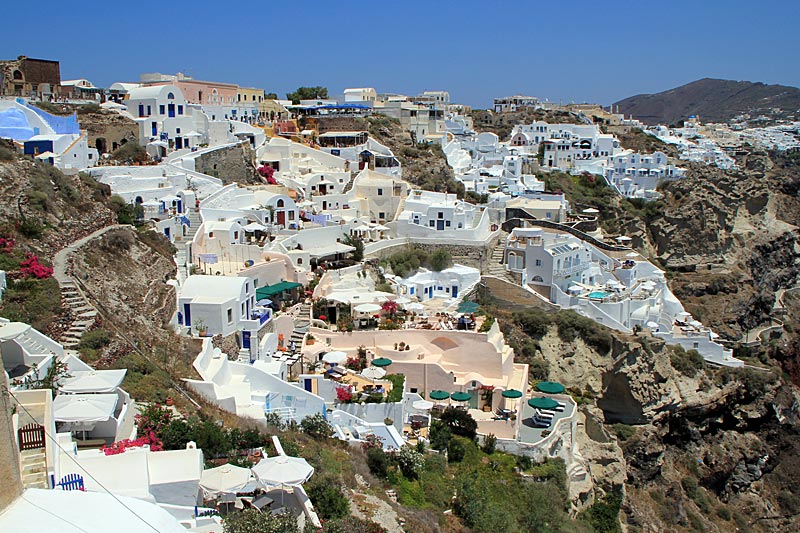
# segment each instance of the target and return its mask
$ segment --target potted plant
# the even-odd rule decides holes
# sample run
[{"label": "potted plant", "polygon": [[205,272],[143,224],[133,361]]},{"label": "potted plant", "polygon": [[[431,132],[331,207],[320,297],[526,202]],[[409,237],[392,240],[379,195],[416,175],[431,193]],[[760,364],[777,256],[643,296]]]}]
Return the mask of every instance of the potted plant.
[{"label": "potted plant", "polygon": [[200,319],[199,319],[194,322],[194,327],[200,337],[205,337],[207,334],[207,330],[208,332],[207,326],[204,320]]},{"label": "potted plant", "polygon": [[308,334],[306,338],[306,344],[310,346],[315,344],[315,337],[311,334]]}]

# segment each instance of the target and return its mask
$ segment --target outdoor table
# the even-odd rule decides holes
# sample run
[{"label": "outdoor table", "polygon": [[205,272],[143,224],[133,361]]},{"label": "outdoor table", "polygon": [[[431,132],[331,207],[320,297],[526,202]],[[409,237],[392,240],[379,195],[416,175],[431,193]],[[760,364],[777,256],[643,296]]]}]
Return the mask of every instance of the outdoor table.
[{"label": "outdoor table", "polygon": [[251,502],[253,506],[260,510],[264,507],[270,507],[274,500],[265,495],[262,495]]}]

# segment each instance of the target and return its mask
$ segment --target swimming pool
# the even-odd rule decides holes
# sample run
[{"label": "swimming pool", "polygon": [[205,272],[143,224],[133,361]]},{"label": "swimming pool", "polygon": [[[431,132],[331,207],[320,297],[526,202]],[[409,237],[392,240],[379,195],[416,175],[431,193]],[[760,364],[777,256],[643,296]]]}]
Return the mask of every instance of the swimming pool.
[{"label": "swimming pool", "polygon": [[610,293],[602,291],[594,291],[590,293],[589,292],[588,297],[591,299],[602,299],[610,295]]}]

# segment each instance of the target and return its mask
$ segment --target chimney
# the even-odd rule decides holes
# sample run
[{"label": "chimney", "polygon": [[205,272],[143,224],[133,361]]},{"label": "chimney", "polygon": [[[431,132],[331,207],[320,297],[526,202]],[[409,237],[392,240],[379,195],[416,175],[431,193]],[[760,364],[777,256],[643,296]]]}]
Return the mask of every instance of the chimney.
[{"label": "chimney", "polygon": [[[2,480],[3,490],[0,490],[0,514],[22,494],[23,489],[21,481],[18,445],[14,432],[14,427],[12,421],[12,409],[16,406],[16,402],[11,398],[4,371],[0,376],[0,480]],[[2,354],[0,350],[0,365],[2,365]]]}]

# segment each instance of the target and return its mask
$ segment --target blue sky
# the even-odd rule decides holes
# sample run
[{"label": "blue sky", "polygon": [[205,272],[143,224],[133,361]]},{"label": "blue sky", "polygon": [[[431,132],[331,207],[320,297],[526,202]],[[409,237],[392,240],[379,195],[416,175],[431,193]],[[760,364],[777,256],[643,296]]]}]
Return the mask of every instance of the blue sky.
[{"label": "blue sky", "polygon": [[800,86],[800,2],[795,0],[747,2],[737,0],[599,1],[413,0],[339,1],[179,1],[107,3],[107,7],[91,9],[100,4],[41,0],[34,3],[15,2],[3,6],[4,29],[0,34],[0,58],[22,55],[60,60],[63,79],[85,77],[104,87],[116,81],[136,81],[140,72],[185,72],[197,78],[261,87],[282,95],[301,85],[324,85],[335,95],[346,87],[373,86],[380,92],[416,93],[425,90],[449,89],[453,100],[478,107],[489,107],[492,97],[520,93],[564,101],[611,103],[632,94],[659,92],[706,76]]}]

